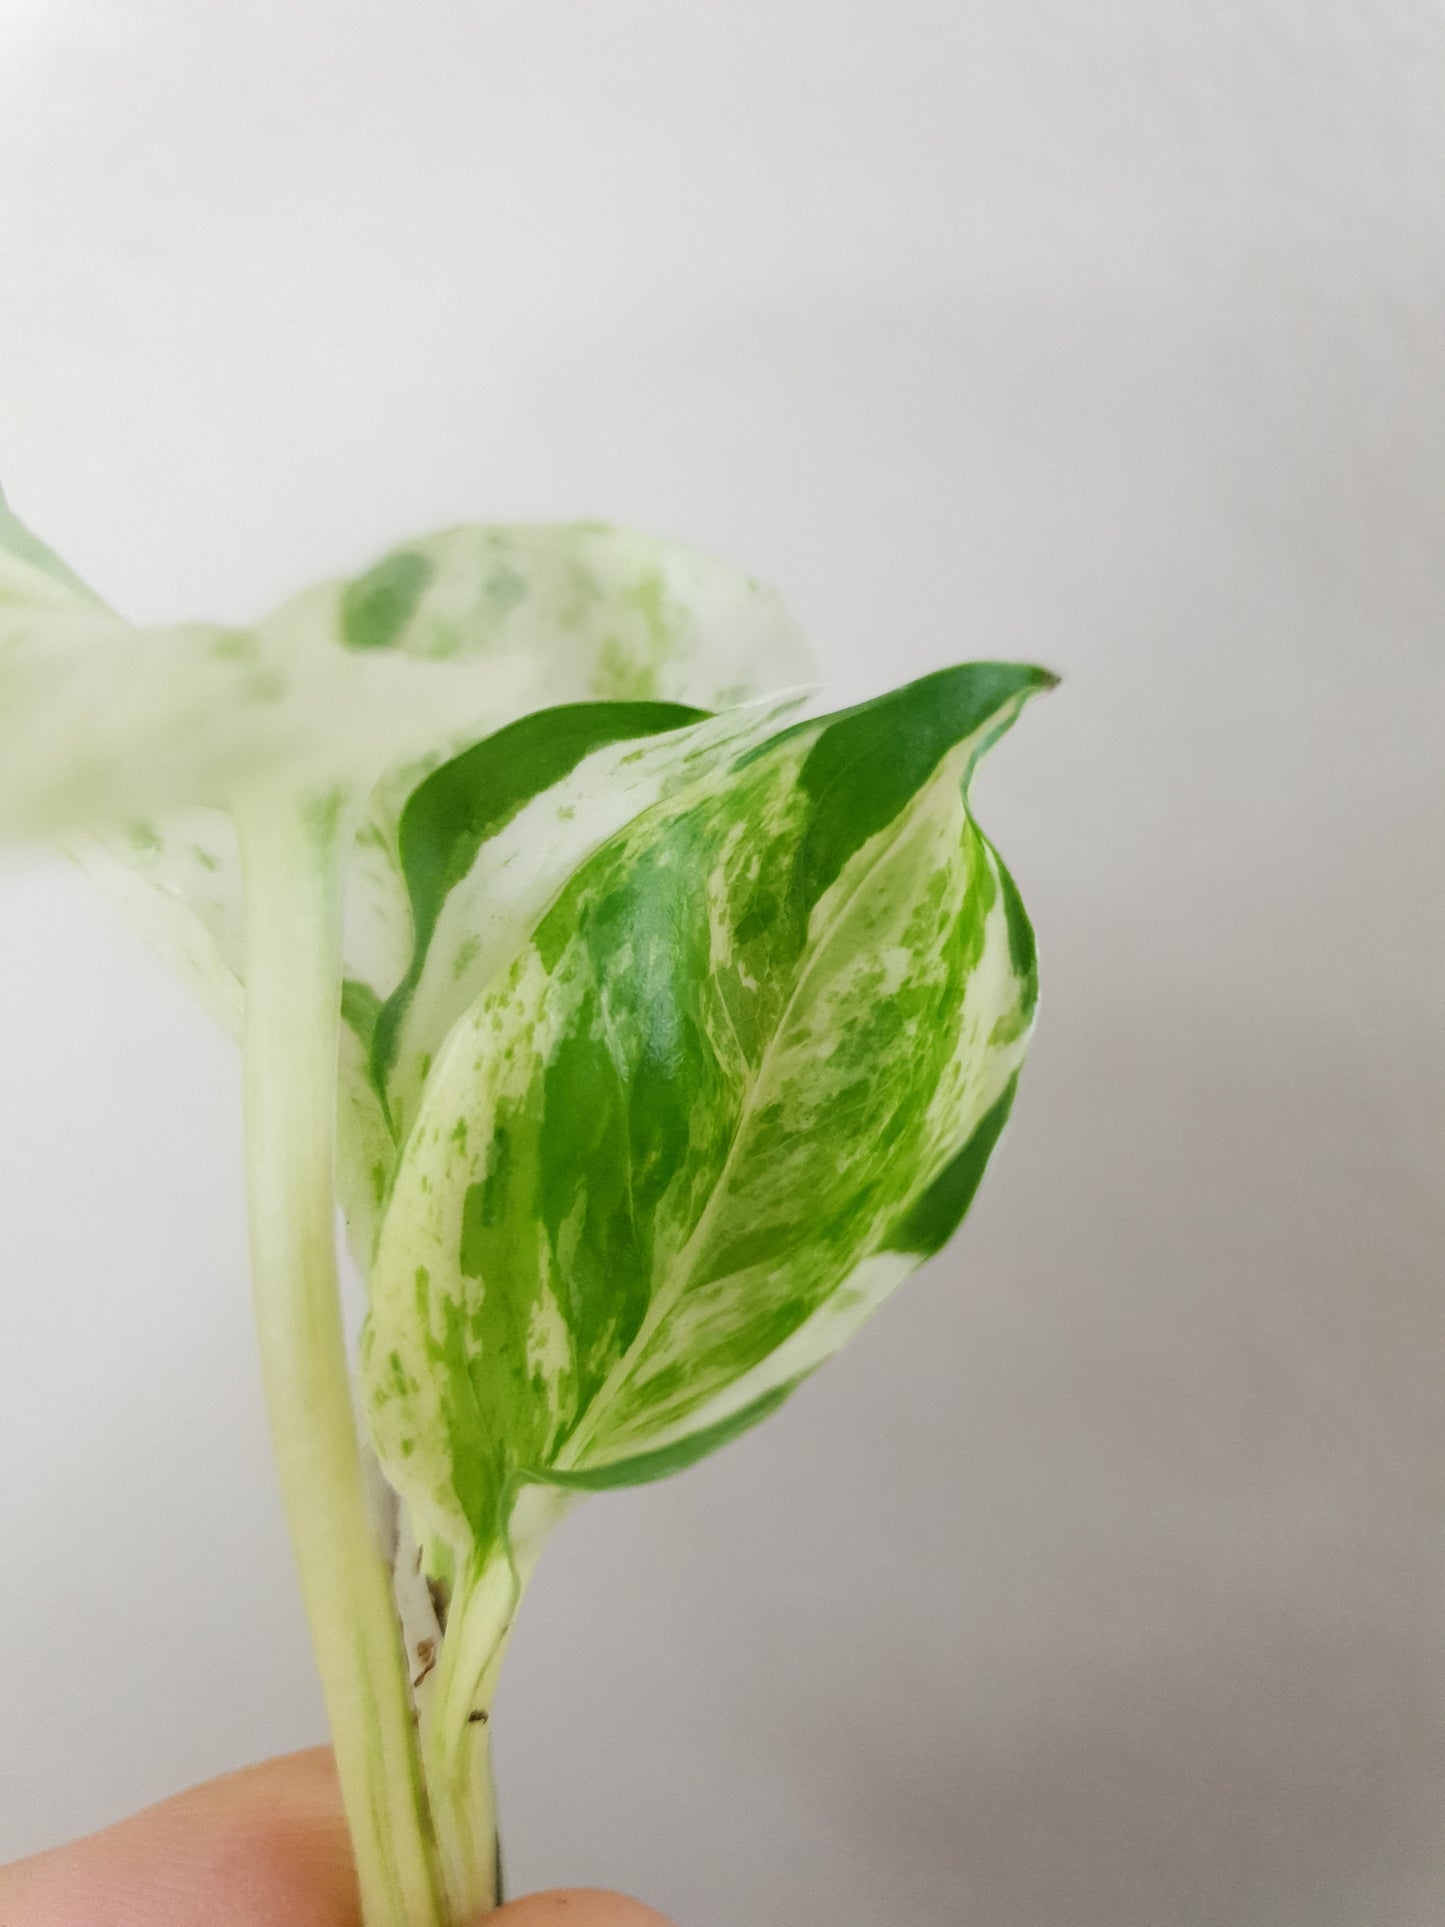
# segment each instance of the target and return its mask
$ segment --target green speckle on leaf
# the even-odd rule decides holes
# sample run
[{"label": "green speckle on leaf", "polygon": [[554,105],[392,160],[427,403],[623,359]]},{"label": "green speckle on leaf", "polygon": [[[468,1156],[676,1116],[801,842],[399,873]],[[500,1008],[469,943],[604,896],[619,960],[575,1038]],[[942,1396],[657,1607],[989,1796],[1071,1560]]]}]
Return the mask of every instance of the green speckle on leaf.
[{"label": "green speckle on leaf", "polygon": [[458,1265],[461,1276],[468,1278],[480,1278],[482,1274],[482,1260],[485,1243],[483,1236],[486,1218],[486,1185],[480,1181],[468,1186],[463,1203]]},{"label": "green speckle on leaf", "polygon": [[226,630],[214,637],[210,646],[212,656],[218,661],[247,663],[254,660],[260,648],[255,635],[245,630]]},{"label": "green speckle on leaf", "polygon": [[377,1019],[381,1006],[381,1001],[372,987],[356,979],[347,979],[343,982],[341,1000],[341,1013],[343,1020],[355,1034],[365,1050],[369,1053]]},{"label": "green speckle on leaf", "polygon": [[248,671],[241,685],[243,696],[250,702],[262,707],[279,705],[285,700],[288,688],[287,681],[280,668],[273,665],[258,665]]},{"label": "green speckle on leaf", "polygon": [[401,549],[387,556],[364,575],[350,582],[342,592],[340,614],[341,637],[346,647],[356,650],[388,649],[396,645],[433,576],[435,566],[429,557],[415,549]]},{"label": "green speckle on leaf", "polygon": [[320,851],[329,853],[338,836],[347,800],[345,791],[338,786],[315,792],[305,800],[302,819],[306,832]]},{"label": "green speckle on leaf", "polygon": [[484,598],[496,613],[506,614],[526,600],[529,592],[526,578],[513,567],[503,563],[488,576],[483,589]]}]

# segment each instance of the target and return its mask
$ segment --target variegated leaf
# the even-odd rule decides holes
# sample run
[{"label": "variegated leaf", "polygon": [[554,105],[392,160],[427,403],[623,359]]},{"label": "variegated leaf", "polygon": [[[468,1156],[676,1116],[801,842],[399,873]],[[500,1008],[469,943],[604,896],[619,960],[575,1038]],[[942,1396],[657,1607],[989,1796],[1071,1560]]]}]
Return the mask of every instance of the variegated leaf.
[{"label": "variegated leaf", "polygon": [[114,616],[0,502],[0,834],[102,834],[109,857],[140,874],[166,900],[193,905],[221,964],[236,970],[235,923],[240,884],[226,835],[192,816],[173,830],[177,812],[229,808],[238,788],[272,780],[371,798],[351,880],[349,926],[354,974],[381,997],[394,988],[410,950],[406,902],[395,860],[396,820],[407,795],[438,762],[533,709],[576,700],[652,700],[718,707],[807,674],[801,634],[776,597],[740,572],[679,546],[595,524],[455,529],[405,545],[357,578],[324,583],[294,599],[251,631],[205,626],[137,631]]},{"label": "variegated leaf", "polygon": [[711,708],[799,679],[803,656],[799,632],[776,598],[747,576],[684,548],[598,525],[458,529],[410,543],[354,580],[325,583],[303,593],[250,631],[202,625],[135,631],[111,616],[7,509],[0,511],[0,747],[4,750],[0,832],[12,834],[119,825],[178,804],[230,804],[236,788],[275,773],[294,783],[371,790],[381,770],[414,761],[408,788],[442,757],[536,707],[587,699],[687,701]]},{"label": "variegated leaf", "polygon": [[[597,524],[455,529],[405,545],[359,576],[306,590],[252,631],[200,627],[137,631],[113,615],[0,503],[0,833],[54,833],[228,1028],[239,1034],[242,1016],[242,878],[231,804],[239,788],[272,780],[367,799],[348,872],[341,1080],[341,1186],[356,1249],[364,1254],[394,1149],[369,1078],[370,1028],[412,954],[410,912],[395,841],[405,799],[442,760],[542,703],[603,698],[713,705],[798,676],[807,659],[798,629],[774,595],[732,568],[678,546]],[[547,893],[567,874],[552,866]]]},{"label": "variegated leaf", "polygon": [[941,673],[854,711],[789,729],[668,793],[583,862],[507,967],[455,1026],[426,1083],[379,1234],[363,1363],[377,1449],[420,1522],[479,1568],[508,1543],[511,1509],[529,1485],[597,1486],[649,1479],[691,1462],[775,1408],[957,1224],[1008,1111],[1036,999],[1032,934],[1008,874],[967,813],[966,786],[974,762],[1050,676],[1017,665],[977,664]]}]

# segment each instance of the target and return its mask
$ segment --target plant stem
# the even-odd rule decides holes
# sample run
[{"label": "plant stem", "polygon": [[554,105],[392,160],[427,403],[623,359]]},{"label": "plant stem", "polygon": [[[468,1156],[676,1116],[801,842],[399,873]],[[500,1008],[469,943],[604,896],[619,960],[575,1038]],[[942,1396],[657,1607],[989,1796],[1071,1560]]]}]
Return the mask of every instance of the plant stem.
[{"label": "plant stem", "polygon": [[574,1494],[554,1488],[526,1485],[512,1498],[504,1540],[483,1553],[474,1550],[457,1558],[438,1663],[422,1697],[422,1748],[446,1896],[455,1918],[465,1920],[500,1903],[500,1863],[491,1752],[491,1711],[516,1612],[548,1535],[574,1502]]},{"label": "plant stem", "polygon": [[368,1509],[351,1393],[336,1266],[333,1171],[341,962],[341,879],[348,832],[339,800],[268,795],[252,797],[238,813],[245,875],[246,931],[245,1085],[248,1194],[255,1300],[266,1392],[286,1511],[330,1722],[360,1882],[365,1927],[446,1927],[406,1662],[388,1569]]},{"label": "plant stem", "polygon": [[467,1919],[497,1904],[498,1840],[489,1725],[497,1678],[521,1590],[510,1560],[499,1556],[484,1565],[472,1558],[459,1569],[450,1603],[433,1686],[422,1710],[422,1740],[427,1781],[432,1793],[439,1857],[449,1907],[456,1919]]}]

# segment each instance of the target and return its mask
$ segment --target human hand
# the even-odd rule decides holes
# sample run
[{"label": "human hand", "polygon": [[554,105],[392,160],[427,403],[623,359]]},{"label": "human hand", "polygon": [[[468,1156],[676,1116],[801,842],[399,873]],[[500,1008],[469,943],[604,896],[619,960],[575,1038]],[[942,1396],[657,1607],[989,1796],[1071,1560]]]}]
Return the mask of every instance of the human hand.
[{"label": "human hand", "polygon": [[[89,1838],[0,1869],[0,1927],[360,1927],[359,1901],[334,1768],[329,1751],[317,1748],[207,1783]],[[634,1901],[606,1892],[570,1890],[521,1898],[487,1917],[487,1927],[670,1927],[663,1917]]]}]

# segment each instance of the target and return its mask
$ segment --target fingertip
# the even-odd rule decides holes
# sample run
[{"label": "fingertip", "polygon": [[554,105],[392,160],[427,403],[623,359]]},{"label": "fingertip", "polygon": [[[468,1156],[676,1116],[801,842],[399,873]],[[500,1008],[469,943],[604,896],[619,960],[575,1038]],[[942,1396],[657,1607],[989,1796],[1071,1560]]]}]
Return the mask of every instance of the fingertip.
[{"label": "fingertip", "polygon": [[611,1891],[587,1889],[566,1889],[530,1895],[510,1903],[485,1918],[486,1927],[568,1927],[674,1927],[674,1922],[642,1903]]},{"label": "fingertip", "polygon": [[203,1785],[95,1835],[0,1870],[0,1922],[9,1927],[204,1927],[228,1920],[284,1923],[284,1927],[352,1927],[360,1920],[354,1870],[330,1752],[320,1749],[235,1773]]}]

